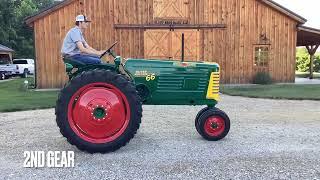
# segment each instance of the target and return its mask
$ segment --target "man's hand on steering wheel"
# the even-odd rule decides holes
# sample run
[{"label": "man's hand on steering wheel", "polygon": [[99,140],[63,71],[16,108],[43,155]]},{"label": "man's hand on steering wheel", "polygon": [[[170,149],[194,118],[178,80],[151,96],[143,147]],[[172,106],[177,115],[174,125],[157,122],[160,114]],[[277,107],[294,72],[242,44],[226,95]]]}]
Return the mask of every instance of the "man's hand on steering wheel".
[{"label": "man's hand on steering wheel", "polygon": [[116,44],[118,44],[118,42],[116,42],[112,45],[111,46],[110,48],[109,48],[104,52],[100,55],[100,59],[101,58],[107,54],[110,54],[111,52],[111,51]]},{"label": "man's hand on steering wheel", "polygon": [[105,51],[106,50],[101,50],[96,53],[98,54],[96,55],[101,56],[101,53],[102,55]]}]

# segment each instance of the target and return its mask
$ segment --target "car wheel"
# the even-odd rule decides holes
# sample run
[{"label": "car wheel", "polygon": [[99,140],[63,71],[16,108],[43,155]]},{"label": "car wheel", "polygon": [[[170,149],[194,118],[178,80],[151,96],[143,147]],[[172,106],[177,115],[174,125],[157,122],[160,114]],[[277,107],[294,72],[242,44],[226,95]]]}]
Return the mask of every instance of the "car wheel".
[{"label": "car wheel", "polygon": [[5,80],[6,78],[5,74],[4,73],[0,73],[0,80]]},{"label": "car wheel", "polygon": [[28,78],[28,69],[25,69],[22,75],[23,78]]}]

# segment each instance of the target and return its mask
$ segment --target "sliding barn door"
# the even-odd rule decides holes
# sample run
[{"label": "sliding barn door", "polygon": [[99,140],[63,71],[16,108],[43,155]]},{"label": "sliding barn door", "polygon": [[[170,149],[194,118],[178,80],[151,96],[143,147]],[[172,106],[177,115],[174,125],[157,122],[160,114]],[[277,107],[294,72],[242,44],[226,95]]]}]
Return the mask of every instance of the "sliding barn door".
[{"label": "sliding barn door", "polygon": [[186,34],[185,35],[185,47],[184,51],[185,55],[185,60],[191,61],[195,61],[199,60],[200,54],[199,48],[200,40],[200,32],[196,30],[177,30],[173,31],[165,30],[146,30],[144,36],[145,58],[150,59],[168,59],[181,60],[182,52],[181,53],[182,45],[182,33]]},{"label": "sliding barn door", "polygon": [[152,30],[148,31],[147,29],[144,34],[144,45],[145,51],[144,49],[145,58],[152,59],[166,59],[170,57],[171,56],[170,52],[172,51],[170,50],[171,44],[171,34],[169,30]]},{"label": "sliding barn door", "polygon": [[180,60],[181,60],[182,52],[181,53],[182,47],[182,33],[184,33],[185,41],[184,54],[185,60],[191,61],[195,61],[199,60],[200,56],[199,58],[200,53],[199,52],[200,32],[196,30],[174,30],[176,31],[172,31],[172,53],[173,59]]}]

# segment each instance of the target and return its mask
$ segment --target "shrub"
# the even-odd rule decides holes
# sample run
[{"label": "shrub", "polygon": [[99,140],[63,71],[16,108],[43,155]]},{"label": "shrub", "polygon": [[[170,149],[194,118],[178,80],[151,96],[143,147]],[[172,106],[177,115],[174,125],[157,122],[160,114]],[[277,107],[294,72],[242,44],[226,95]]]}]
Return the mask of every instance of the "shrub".
[{"label": "shrub", "polygon": [[265,72],[258,72],[253,78],[253,83],[256,84],[272,84],[272,82],[273,82],[271,77],[269,73]]},{"label": "shrub", "polygon": [[296,70],[300,72],[307,72],[309,71],[310,59],[309,57],[303,56],[298,57],[297,55],[297,57]]},{"label": "shrub", "polygon": [[320,72],[320,56],[317,56],[314,62],[314,71],[316,72]]},{"label": "shrub", "polygon": [[[310,70],[310,57],[306,49],[307,48],[299,48],[297,49],[296,60],[296,71],[301,72],[309,72]],[[320,72],[320,57],[319,53],[316,53],[314,61],[314,71],[316,72]]]}]

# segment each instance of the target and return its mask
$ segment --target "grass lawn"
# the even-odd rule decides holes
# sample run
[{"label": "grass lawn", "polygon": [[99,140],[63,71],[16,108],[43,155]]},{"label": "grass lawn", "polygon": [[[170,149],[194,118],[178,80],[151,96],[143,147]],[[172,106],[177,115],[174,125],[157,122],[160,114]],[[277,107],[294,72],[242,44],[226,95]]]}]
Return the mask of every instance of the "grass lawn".
[{"label": "grass lawn", "polygon": [[221,92],[228,95],[239,96],[251,97],[255,98],[259,98],[282,99],[305,100],[320,100],[320,85],[253,85],[251,86],[222,86],[221,88]]},{"label": "grass lawn", "polygon": [[[308,78],[310,73],[308,72],[296,72],[296,77],[303,78]],[[314,78],[319,79],[320,79],[320,73],[316,73],[315,71],[314,76]]]},{"label": "grass lawn", "polygon": [[[26,90],[28,91],[23,90],[23,83],[26,79],[22,79],[18,78],[20,79],[15,79],[10,81],[4,82],[0,82],[0,112],[9,112],[26,110],[43,109],[48,108],[52,108],[55,106],[55,102],[57,98],[58,93],[57,91],[45,92],[37,92],[33,90]],[[34,82],[32,78],[28,78],[29,83],[30,82]]]}]

